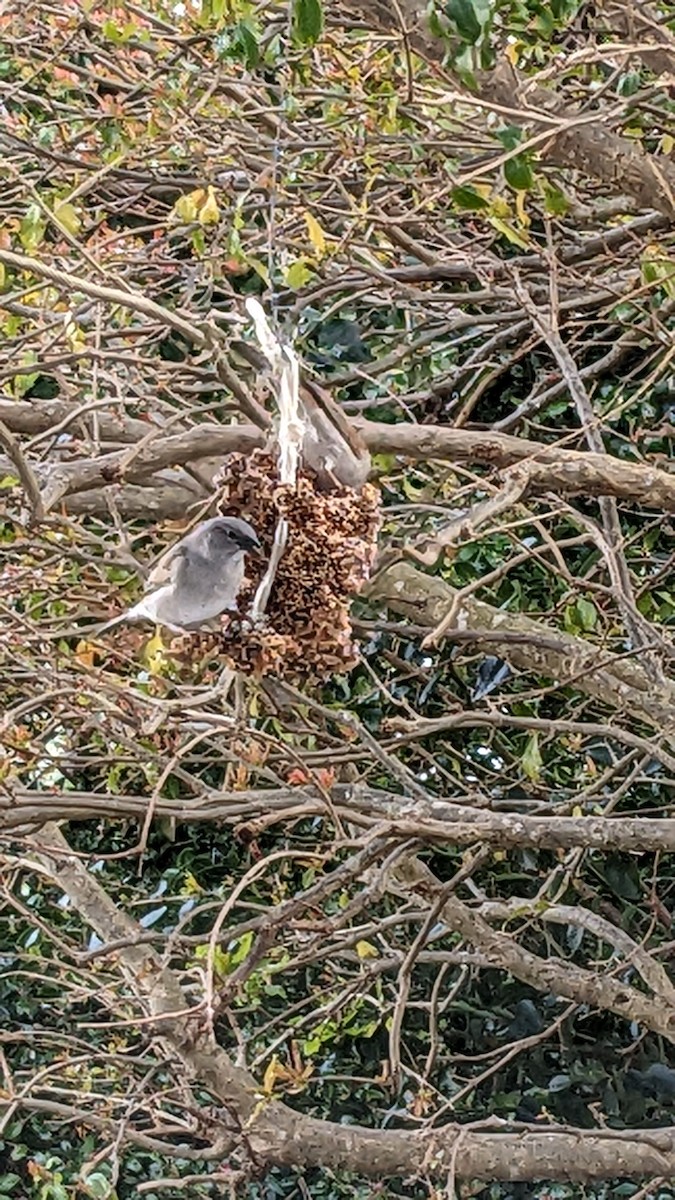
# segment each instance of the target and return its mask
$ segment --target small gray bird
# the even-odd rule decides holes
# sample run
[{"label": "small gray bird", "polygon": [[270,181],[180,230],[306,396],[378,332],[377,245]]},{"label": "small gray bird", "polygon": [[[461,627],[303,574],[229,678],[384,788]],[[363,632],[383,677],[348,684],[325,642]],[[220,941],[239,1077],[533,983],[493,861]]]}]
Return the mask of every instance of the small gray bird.
[{"label": "small gray bird", "polygon": [[247,551],[260,549],[260,543],[251,525],[243,519],[231,517],[216,517],[205,521],[169,549],[158,561],[148,577],[143,598],[124,613],[96,629],[99,633],[123,622],[144,619],[166,627],[175,632],[197,629],[227,610],[235,608],[236,599],[244,577],[244,558]]}]

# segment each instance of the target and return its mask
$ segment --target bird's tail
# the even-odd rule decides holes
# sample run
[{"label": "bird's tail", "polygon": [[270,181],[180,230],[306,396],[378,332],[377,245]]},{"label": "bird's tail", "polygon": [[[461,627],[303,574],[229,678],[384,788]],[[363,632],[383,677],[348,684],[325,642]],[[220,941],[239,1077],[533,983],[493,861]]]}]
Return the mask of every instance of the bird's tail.
[{"label": "bird's tail", "polygon": [[126,612],[106,622],[97,624],[72,627],[67,629],[52,631],[44,636],[49,640],[59,640],[74,637],[85,639],[91,636],[96,636],[113,628],[122,623],[128,619],[129,614]]}]

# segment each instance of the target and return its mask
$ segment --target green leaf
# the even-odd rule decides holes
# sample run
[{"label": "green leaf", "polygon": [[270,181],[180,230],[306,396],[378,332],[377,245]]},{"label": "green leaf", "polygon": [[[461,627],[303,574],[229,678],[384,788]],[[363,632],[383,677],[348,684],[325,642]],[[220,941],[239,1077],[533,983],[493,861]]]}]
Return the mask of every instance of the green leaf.
[{"label": "green leaf", "polygon": [[617,91],[620,96],[630,96],[636,93],[639,89],[641,85],[641,77],[639,72],[635,71],[628,71],[620,76],[617,86]]},{"label": "green leaf", "polygon": [[534,177],[530,163],[526,155],[516,155],[504,163],[504,175],[507,182],[514,190],[518,190],[525,191],[531,189],[533,185]]},{"label": "green leaf", "polygon": [[294,0],[293,14],[295,35],[298,41],[306,45],[313,45],[318,41],[323,31],[324,23],[324,15],[321,0]]},{"label": "green leaf", "polygon": [[33,386],[40,377],[40,372],[31,372],[29,373],[19,374],[15,375],[13,388],[15,397],[20,400]]},{"label": "green leaf", "polygon": [[570,604],[565,607],[563,614],[563,624],[566,631],[575,635],[580,632],[580,627],[576,604]]},{"label": "green leaf", "polygon": [[295,291],[299,290],[309,282],[313,277],[313,273],[304,258],[299,258],[294,262],[285,270],[284,275],[285,282],[289,288]]},{"label": "green leaf", "polygon": [[199,24],[204,28],[208,28],[212,23],[218,24],[226,14],[227,4],[227,0],[203,0],[199,18]]},{"label": "green leaf", "polygon": [[479,20],[472,0],[448,0],[445,10],[448,17],[454,24],[461,38],[470,44],[475,44],[481,36],[483,26]]},{"label": "green leaf", "polygon": [[546,9],[542,8],[538,12],[532,24],[533,27],[540,35],[546,41],[550,40],[555,31],[555,23],[550,12]]},{"label": "green leaf", "polygon": [[51,1181],[42,1189],[41,1196],[44,1196],[44,1200],[69,1200],[69,1196],[68,1191],[60,1181],[61,1177],[56,1175],[52,1181]]},{"label": "green leaf", "polygon": [[254,69],[259,65],[261,58],[258,26],[250,20],[241,20],[236,25],[227,28],[217,36],[215,46],[219,56],[243,62],[247,68]]},{"label": "green leaf", "polygon": [[538,733],[533,733],[529,738],[521,759],[522,768],[527,778],[534,782],[540,777],[541,769],[543,762],[539,748]]},{"label": "green leaf", "polygon": [[373,472],[377,474],[386,474],[390,472],[395,468],[397,462],[396,455],[389,453],[384,453],[380,454],[376,454],[371,457],[371,464]]},{"label": "green leaf", "polygon": [[250,69],[256,68],[260,61],[260,50],[255,31],[249,22],[241,21],[238,28],[239,38],[244,56],[244,63]]},{"label": "green leaf", "polygon": [[594,629],[597,623],[597,609],[593,603],[583,598],[576,600],[576,609],[578,616],[581,629],[585,631],[590,631]]},{"label": "green leaf", "polygon": [[557,186],[550,184],[544,184],[543,188],[544,204],[547,212],[552,215],[557,216],[561,216],[566,214],[570,207],[570,203],[562,191]]},{"label": "green leaf", "polygon": [[191,233],[190,240],[194,251],[197,257],[202,257],[205,252],[206,245],[204,233],[202,228],[196,228]]},{"label": "green leaf", "polygon": [[5,1195],[11,1192],[16,1185],[21,1182],[20,1177],[14,1173],[10,1173],[0,1176],[0,1194]]},{"label": "green leaf", "polygon": [[496,135],[505,150],[515,150],[520,144],[523,138],[523,130],[520,126],[512,125],[501,126],[496,132]]},{"label": "green leaf", "polygon": [[249,953],[253,944],[254,939],[254,935],[253,931],[246,931],[236,942],[233,949],[227,952],[230,962],[230,969],[235,967],[245,960]]},{"label": "green leaf", "polygon": [[84,1183],[90,1194],[96,1200],[109,1200],[112,1194],[112,1186],[110,1180],[101,1172],[93,1172],[85,1177]]},{"label": "green leaf", "polygon": [[438,11],[434,5],[432,0],[427,16],[427,20],[429,31],[435,38],[444,38],[445,31],[438,14]]},{"label": "green leaf", "polygon": [[553,17],[558,21],[570,21],[576,14],[580,6],[577,0],[550,0],[550,6]]},{"label": "green leaf", "polygon": [[19,226],[19,239],[23,248],[29,254],[34,252],[42,242],[46,228],[46,221],[38,204],[31,204]]},{"label": "green leaf", "polygon": [[115,21],[111,19],[106,19],[101,26],[101,32],[104,38],[119,44],[122,40],[122,34]]},{"label": "green leaf", "polygon": [[209,945],[205,944],[196,947],[195,952],[195,958],[198,960],[207,960],[211,957],[214,975],[217,979],[224,979],[232,970],[231,956],[220,946],[216,945],[213,949],[211,955]]},{"label": "green leaf", "polygon": [[451,190],[451,198],[455,206],[460,209],[471,211],[480,211],[489,208],[489,201],[472,188],[468,186],[460,185]]}]

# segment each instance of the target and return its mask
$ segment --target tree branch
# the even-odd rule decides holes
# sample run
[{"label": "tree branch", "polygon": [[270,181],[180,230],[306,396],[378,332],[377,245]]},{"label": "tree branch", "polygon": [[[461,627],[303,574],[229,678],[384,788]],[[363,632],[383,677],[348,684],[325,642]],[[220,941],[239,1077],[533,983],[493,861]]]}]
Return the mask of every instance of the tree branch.
[{"label": "tree branch", "polygon": [[[353,422],[371,454],[395,454],[413,461],[438,460],[504,469],[517,465],[524,467],[525,493],[538,494],[553,491],[569,496],[594,496],[611,495],[628,502],[675,513],[675,476],[655,466],[613,458],[609,455],[548,446],[506,434],[409,423],[387,424],[358,419]],[[65,498],[114,483],[141,482],[158,469],[218,458],[234,451],[248,452],[265,444],[265,432],[253,425],[228,425],[202,424],[166,437],[160,433],[131,459],[126,448],[98,457],[36,468],[51,505]],[[9,429],[30,427],[31,433],[50,426],[47,413],[29,422],[25,404],[0,406],[0,413]]]},{"label": "tree branch", "polygon": [[[543,623],[517,613],[503,611],[470,596],[464,598],[456,615],[456,624],[462,630],[476,630],[476,647],[499,655],[521,669],[556,680],[560,685],[571,685],[613,707],[624,710],[658,729],[672,729],[675,725],[675,684],[670,682],[656,683],[638,662],[609,653],[583,640],[555,630]],[[399,561],[378,573],[370,582],[365,593],[373,602],[380,602],[424,626],[437,627],[455,599],[456,589],[437,577],[425,574],[406,562]],[[502,643],[491,638],[484,646],[481,642],[481,632],[501,632],[508,634]],[[513,640],[522,635],[522,641]]]},{"label": "tree branch", "polygon": [[[642,209],[658,210],[671,219],[675,213],[675,166],[663,156],[656,162],[654,156],[645,153],[633,142],[606,129],[601,120],[588,121],[588,115],[570,111],[554,92],[521,75],[505,60],[493,71],[480,73],[477,78],[479,96],[531,127],[540,124],[550,135],[545,145],[539,145],[539,152],[545,160],[585,173],[601,182],[613,193],[632,197]],[[400,32],[399,6],[404,14],[409,45],[417,53],[442,67],[445,47],[441,39],[433,37],[428,28],[426,8],[422,0],[402,0],[395,5],[389,0],[371,0],[369,7],[370,20],[391,32]],[[343,0],[343,10],[354,17],[361,17],[363,9],[352,0]],[[474,97],[466,90],[466,99],[469,105]]]},{"label": "tree branch", "polygon": [[[675,819],[661,818],[530,816],[519,813],[500,813],[454,801],[451,796],[427,799],[360,786],[336,785],[329,793],[343,818],[369,825],[386,820],[388,833],[398,839],[413,837],[437,843],[449,841],[457,845],[471,845],[478,840],[496,848],[527,847],[552,850],[576,848],[636,852],[675,851]],[[68,821],[126,817],[144,820],[148,804],[148,795],[100,794],[69,791],[58,793],[40,792],[14,785],[0,800],[0,830],[7,832],[40,827],[56,819]],[[185,801],[158,796],[154,801],[155,817],[167,817],[186,823],[219,823],[251,827],[258,817],[278,809],[282,815],[300,811],[307,816],[326,812],[325,799],[312,789],[261,789],[243,793],[213,792]]]},{"label": "tree branch", "polygon": [[[316,1119],[294,1111],[276,1100],[263,1098],[252,1075],[235,1065],[206,1032],[197,1010],[191,1010],[173,973],[150,946],[126,944],[117,954],[117,961],[144,1009],[155,1019],[158,1035],[190,1077],[219,1100],[231,1118],[235,1115],[241,1131],[237,1141],[259,1163],[297,1168],[320,1166],[378,1179],[421,1172],[443,1178],[451,1168],[458,1177],[485,1180],[531,1180],[545,1175],[587,1180],[603,1178],[669,1175],[675,1168],[675,1129],[582,1132],[577,1130],[520,1126],[514,1133],[448,1125],[434,1130],[412,1131],[369,1129]],[[128,938],[139,931],[136,922],[117,907],[79,857],[74,856],[58,828],[49,825],[34,846],[42,864],[103,941]],[[231,1144],[235,1141],[231,1123],[224,1133]]]}]

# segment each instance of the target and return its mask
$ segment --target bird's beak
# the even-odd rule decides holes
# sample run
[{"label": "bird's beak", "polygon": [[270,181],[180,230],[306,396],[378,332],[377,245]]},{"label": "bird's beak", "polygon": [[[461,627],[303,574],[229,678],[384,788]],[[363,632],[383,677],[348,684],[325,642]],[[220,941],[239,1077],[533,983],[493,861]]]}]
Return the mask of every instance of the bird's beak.
[{"label": "bird's beak", "polygon": [[252,553],[255,557],[261,557],[263,552],[262,547],[257,538],[255,539],[248,539],[244,548],[246,552]]}]

